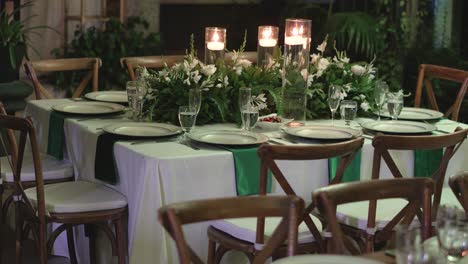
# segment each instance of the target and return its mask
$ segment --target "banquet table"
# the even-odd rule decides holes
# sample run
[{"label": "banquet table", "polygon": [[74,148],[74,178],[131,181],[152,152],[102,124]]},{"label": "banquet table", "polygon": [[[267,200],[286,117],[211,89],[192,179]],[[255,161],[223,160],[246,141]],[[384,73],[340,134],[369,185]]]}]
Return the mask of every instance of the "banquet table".
[{"label": "banquet table", "polygon": [[[129,215],[128,228],[129,263],[177,263],[177,251],[172,241],[158,222],[157,211],[163,205],[175,202],[209,198],[236,196],[235,173],[232,153],[216,146],[202,145],[199,151],[179,143],[174,139],[164,139],[140,144],[131,144],[134,140],[117,142],[114,146],[114,155],[119,179],[117,184],[103,183],[125,195],[128,200]],[[99,135],[103,133],[102,127],[124,121],[124,116],[100,118],[91,116],[68,118],[64,122],[65,142],[64,157],[72,162],[76,180],[99,181],[95,177],[94,168],[96,156],[96,144]],[[280,168],[288,172],[286,176],[297,193],[306,200],[310,200],[310,189],[328,185],[328,160],[279,162]],[[49,118],[53,105],[73,102],[69,99],[54,99],[50,100],[30,100],[25,110],[25,116],[31,116],[35,125],[41,150],[46,151],[48,140]],[[206,228],[210,223],[192,224],[184,229],[187,241],[201,257],[206,257],[208,241],[206,235]],[[447,170],[447,176],[468,169],[468,145],[466,141],[452,159]],[[361,167],[361,180],[369,180],[371,175],[373,149],[370,139],[366,139],[362,150]],[[403,174],[413,177],[414,155],[412,151],[398,151],[394,157]],[[78,230],[76,237],[79,263],[88,263],[87,245],[82,230]],[[100,263],[110,263],[110,246],[104,238],[99,241]],[[460,126],[467,129],[467,125],[443,119],[436,123],[438,129],[449,132]],[[235,124],[215,124],[196,127],[195,130],[226,129],[236,129]],[[56,242],[55,254],[66,255],[66,238],[62,236],[60,242]],[[384,164],[381,169],[382,178],[392,177]],[[307,123],[316,124],[330,124],[329,120],[315,120]],[[271,193],[283,193],[274,181]],[[269,132],[265,135],[274,136],[279,132]],[[238,258],[234,253],[226,258]],[[264,132],[260,128],[255,132]],[[292,144],[285,140],[283,144]]]}]

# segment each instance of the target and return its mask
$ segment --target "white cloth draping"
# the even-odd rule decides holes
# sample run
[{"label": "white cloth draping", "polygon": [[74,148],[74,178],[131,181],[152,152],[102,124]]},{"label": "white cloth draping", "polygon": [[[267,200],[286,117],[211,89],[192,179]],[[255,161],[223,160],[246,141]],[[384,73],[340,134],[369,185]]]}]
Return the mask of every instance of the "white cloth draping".
[{"label": "white cloth draping", "polygon": [[[208,198],[236,196],[234,168],[232,153],[216,147],[204,147],[199,150],[192,149],[173,140],[162,140],[158,142],[139,144],[122,141],[115,144],[114,151],[119,177],[118,185],[107,185],[123,194],[128,198],[129,214],[128,230],[129,236],[129,255],[130,263],[176,263],[177,252],[172,241],[157,220],[157,210],[162,206],[174,202]],[[98,181],[94,176],[94,171],[95,153],[97,138],[102,132],[101,128],[108,124],[121,122],[121,119],[98,119],[67,118],[64,125],[67,155],[74,165],[75,177],[81,180]],[[297,193],[306,200],[310,200],[311,190],[328,184],[328,160],[318,160],[313,162],[293,161],[281,161],[278,166],[288,172],[286,176]],[[65,99],[30,101],[24,114],[32,116],[37,130],[41,148],[45,153],[47,145],[49,114],[53,105],[72,101]],[[185,231],[187,241],[200,256],[206,257],[207,251],[206,223],[190,225]],[[462,170],[468,170],[468,144],[464,143],[449,165],[447,176]],[[366,139],[362,150],[361,169],[361,180],[370,180],[373,149],[370,140]],[[407,176],[413,177],[414,156],[412,151],[397,151],[394,156],[397,164]],[[440,130],[452,131],[457,126],[468,126],[448,120],[441,120],[437,125]],[[196,129],[207,129],[222,128],[233,129],[234,125],[224,124],[201,126]],[[78,244],[81,263],[87,259],[87,250],[79,248],[86,245]],[[108,245],[103,245],[100,250],[104,257],[108,257],[110,249]],[[381,174],[385,178],[391,175],[387,167],[382,165]],[[273,192],[278,194],[282,192],[274,181]],[[78,241],[83,233],[78,233]],[[313,121],[318,123],[327,121]],[[108,259],[102,263],[109,263]]]}]

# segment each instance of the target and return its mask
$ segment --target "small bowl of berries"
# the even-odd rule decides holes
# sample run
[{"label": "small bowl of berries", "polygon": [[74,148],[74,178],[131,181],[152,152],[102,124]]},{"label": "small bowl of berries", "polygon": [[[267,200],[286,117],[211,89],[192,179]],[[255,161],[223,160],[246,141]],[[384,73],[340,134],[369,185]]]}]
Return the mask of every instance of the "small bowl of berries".
[{"label": "small bowl of berries", "polygon": [[292,121],[292,119],[285,119],[279,116],[275,113],[259,117],[256,126],[259,128],[266,130],[275,131],[273,130],[278,130],[284,125]]}]

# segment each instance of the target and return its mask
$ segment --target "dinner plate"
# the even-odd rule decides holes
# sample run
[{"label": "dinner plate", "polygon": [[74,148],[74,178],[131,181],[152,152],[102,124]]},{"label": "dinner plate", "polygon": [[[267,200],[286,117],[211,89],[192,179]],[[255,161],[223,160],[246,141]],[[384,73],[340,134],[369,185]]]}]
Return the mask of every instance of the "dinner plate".
[{"label": "dinner plate", "polygon": [[362,127],[369,130],[387,133],[402,134],[415,134],[428,133],[438,129],[437,127],[431,124],[424,123],[411,121],[389,120],[384,121],[374,121],[363,123]]},{"label": "dinner plate", "polygon": [[235,146],[260,144],[268,141],[268,137],[262,134],[247,131],[237,130],[214,130],[212,131],[198,131],[188,134],[188,137],[193,140],[204,143],[222,145],[228,145]]},{"label": "dinner plate", "polygon": [[88,115],[116,113],[124,110],[124,106],[120,104],[104,102],[97,102],[77,101],[75,102],[71,102],[58,105],[52,107],[53,110],[66,113],[73,114],[84,114]]},{"label": "dinner plate", "polygon": [[308,126],[292,127],[288,127],[284,129],[284,132],[289,135],[310,139],[335,140],[345,139],[349,139],[355,136],[359,136],[363,133],[358,130],[348,128],[331,126],[306,125]]},{"label": "dinner plate", "polygon": [[114,124],[103,127],[103,130],[106,132],[119,135],[137,137],[162,137],[176,135],[181,133],[181,128],[170,124],[158,123],[133,122],[123,122],[125,123]]},{"label": "dinner plate", "polygon": [[92,92],[85,94],[85,98],[96,101],[108,102],[117,103],[127,103],[128,101],[128,97],[126,91],[99,91],[97,92]]},{"label": "dinner plate", "polygon": [[[408,107],[404,107],[397,119],[408,120],[420,121],[427,120],[431,120],[443,118],[444,114],[440,112],[434,110],[421,108]],[[384,110],[381,114],[382,117],[386,117],[391,118],[391,116],[388,110]]]},{"label": "dinner plate", "polygon": [[275,264],[309,264],[313,263],[330,264],[341,264],[345,263],[350,264],[380,264],[384,263],[374,260],[355,256],[333,255],[327,255],[315,254],[313,255],[300,255],[291,257],[283,258],[273,262]]}]

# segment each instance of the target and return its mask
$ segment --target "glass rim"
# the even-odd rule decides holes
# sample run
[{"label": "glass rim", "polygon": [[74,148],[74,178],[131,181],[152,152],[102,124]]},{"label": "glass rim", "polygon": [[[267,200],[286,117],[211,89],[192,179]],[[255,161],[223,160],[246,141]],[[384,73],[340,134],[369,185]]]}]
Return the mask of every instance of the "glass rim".
[{"label": "glass rim", "polygon": [[299,22],[311,24],[312,20],[311,19],[295,18],[288,18],[287,17],[286,22]]},{"label": "glass rim", "polygon": [[205,31],[222,31],[226,32],[226,28],[220,27],[205,27]]}]

